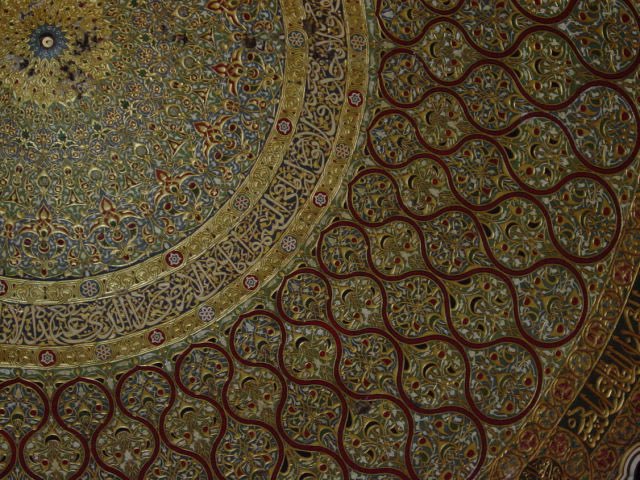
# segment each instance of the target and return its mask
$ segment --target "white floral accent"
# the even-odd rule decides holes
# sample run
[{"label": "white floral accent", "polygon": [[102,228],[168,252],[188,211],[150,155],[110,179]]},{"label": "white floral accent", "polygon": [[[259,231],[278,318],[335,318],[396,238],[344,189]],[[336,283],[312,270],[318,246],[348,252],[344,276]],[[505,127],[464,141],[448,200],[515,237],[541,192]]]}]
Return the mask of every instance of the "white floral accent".
[{"label": "white floral accent", "polygon": [[53,351],[49,350],[45,350],[40,353],[39,359],[40,363],[44,366],[50,366],[56,363],[56,357]]},{"label": "white floral accent", "polygon": [[303,33],[299,31],[292,31],[289,35],[289,42],[292,47],[297,48],[301,48],[305,43],[305,37]]},{"label": "white floral accent", "polygon": [[149,335],[149,341],[154,345],[160,345],[165,342],[165,337],[164,333],[160,330],[158,329],[154,329]]},{"label": "white floral accent", "polygon": [[351,44],[352,48],[356,51],[363,51],[366,47],[367,43],[366,39],[363,35],[359,34],[355,34],[351,36]]},{"label": "white floral accent", "polygon": [[111,347],[105,344],[101,344],[96,346],[95,352],[97,360],[105,361],[112,357],[112,352]]},{"label": "white floral accent", "polygon": [[203,305],[198,311],[198,315],[200,319],[203,323],[208,323],[214,320],[215,316],[215,309],[212,307],[208,305]]},{"label": "white floral accent", "polygon": [[345,144],[341,143],[336,146],[336,148],[335,152],[337,157],[341,159],[345,159],[350,155],[351,151],[351,149]]},{"label": "white floral accent", "polygon": [[282,240],[281,242],[281,246],[283,250],[287,253],[291,253],[295,250],[297,246],[297,242],[296,238],[290,235],[286,235]]},{"label": "white floral accent", "polygon": [[240,195],[235,199],[234,206],[237,210],[242,211],[246,210],[250,205],[250,201],[248,197],[245,195]]},{"label": "white floral accent", "polygon": [[177,251],[173,251],[169,253],[168,253],[166,257],[166,261],[169,266],[174,267],[181,265],[184,259],[183,255],[179,252]]},{"label": "white floral accent", "polygon": [[291,121],[285,118],[286,119],[281,119],[277,124],[277,131],[283,135],[287,135],[292,131],[293,127]]},{"label": "white floral accent", "polygon": [[246,276],[243,283],[244,283],[245,288],[249,290],[253,290],[256,289],[259,283],[259,279],[254,275],[249,275],[247,276]]},{"label": "white floral accent", "polygon": [[314,195],[313,199],[313,203],[318,207],[323,207],[327,205],[328,203],[329,198],[326,192],[318,192]]},{"label": "white floral accent", "polygon": [[349,104],[353,107],[358,107],[362,105],[364,101],[364,98],[361,92],[357,91],[352,91],[348,94],[348,98]]},{"label": "white floral accent", "polygon": [[80,288],[80,292],[82,296],[87,297],[91,297],[96,296],[99,292],[100,288],[98,282],[94,280],[87,280],[81,284]]}]

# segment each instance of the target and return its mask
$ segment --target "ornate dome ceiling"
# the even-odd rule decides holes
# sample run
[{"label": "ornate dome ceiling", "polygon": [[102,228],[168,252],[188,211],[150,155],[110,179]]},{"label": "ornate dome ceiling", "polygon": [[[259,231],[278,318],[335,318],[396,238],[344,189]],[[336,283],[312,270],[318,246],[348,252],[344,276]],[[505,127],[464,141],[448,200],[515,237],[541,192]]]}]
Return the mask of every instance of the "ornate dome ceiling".
[{"label": "ornate dome ceiling", "polygon": [[630,474],[640,439],[640,288],[632,289],[640,260],[640,216],[637,208],[640,81],[640,6],[630,0],[416,0],[22,1],[0,3],[0,478],[347,479],[576,478],[611,479]]}]

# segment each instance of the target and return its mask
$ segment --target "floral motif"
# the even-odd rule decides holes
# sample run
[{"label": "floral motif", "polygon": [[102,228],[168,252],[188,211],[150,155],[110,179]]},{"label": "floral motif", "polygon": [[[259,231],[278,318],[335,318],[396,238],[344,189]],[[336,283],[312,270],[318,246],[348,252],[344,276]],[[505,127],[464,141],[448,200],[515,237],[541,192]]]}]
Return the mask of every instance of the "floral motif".
[{"label": "floral motif", "polygon": [[354,107],[355,108],[362,106],[364,102],[364,97],[362,93],[358,91],[350,91],[347,97],[350,106]]},{"label": "floral motif", "polygon": [[364,50],[366,48],[367,42],[366,37],[360,34],[355,34],[351,36],[351,45],[354,50],[359,52]]},{"label": "floral motif", "polygon": [[157,346],[162,344],[164,343],[166,339],[165,335],[163,331],[159,329],[153,329],[148,335],[149,342],[153,345]]},{"label": "floral motif", "polygon": [[200,319],[203,323],[208,323],[214,320],[215,318],[215,310],[212,306],[208,305],[202,305],[198,310],[198,315]]},{"label": "floral motif", "polygon": [[276,125],[276,128],[279,133],[283,135],[288,135],[292,132],[293,128],[293,124],[292,123],[289,119],[285,118],[283,118],[278,121]]},{"label": "floral motif", "polygon": [[167,264],[171,267],[175,268],[179,266],[183,263],[184,259],[184,255],[179,251],[175,250],[166,254],[165,259]]},{"label": "floral motif", "polygon": [[234,208],[240,211],[244,211],[248,209],[250,205],[250,201],[248,197],[245,195],[238,195],[235,200],[234,203]]},{"label": "floral motif", "polygon": [[95,347],[95,354],[97,359],[103,361],[105,361],[111,358],[112,354],[112,350],[110,346],[106,344],[100,344]]},{"label": "floral motif", "polygon": [[281,243],[281,249],[287,253],[290,253],[294,251],[297,247],[297,242],[296,238],[290,235],[286,235],[282,240]]},{"label": "floral motif", "polygon": [[313,200],[313,202],[315,206],[320,207],[318,208],[324,207],[328,204],[329,198],[327,193],[325,192],[318,192],[314,195]]},{"label": "floral motif", "polygon": [[341,143],[336,146],[336,150],[335,152],[337,157],[341,159],[345,159],[349,157],[351,150],[349,146],[345,144]]},{"label": "floral motif", "polygon": [[258,287],[259,283],[259,280],[257,276],[253,275],[248,275],[244,278],[243,283],[244,287],[248,290],[254,290]]},{"label": "floral motif", "polygon": [[99,293],[100,289],[99,283],[94,280],[87,280],[80,285],[80,292],[82,296],[89,298],[95,296]]},{"label": "floral motif", "polygon": [[39,357],[39,361],[41,365],[46,367],[53,366],[56,362],[56,354],[51,350],[44,350],[40,352]]},{"label": "floral motif", "polygon": [[289,41],[292,47],[297,48],[301,48],[305,43],[305,37],[303,33],[299,31],[293,31],[291,32],[290,32],[288,37]]}]

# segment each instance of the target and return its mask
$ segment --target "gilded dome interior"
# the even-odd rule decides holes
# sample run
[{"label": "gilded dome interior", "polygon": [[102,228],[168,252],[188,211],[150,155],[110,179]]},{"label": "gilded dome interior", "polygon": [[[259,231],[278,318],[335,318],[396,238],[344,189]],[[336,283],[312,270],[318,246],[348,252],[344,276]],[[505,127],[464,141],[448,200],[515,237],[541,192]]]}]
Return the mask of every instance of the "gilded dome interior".
[{"label": "gilded dome interior", "polygon": [[0,3],[0,478],[380,480],[455,479],[631,479],[640,474],[640,283],[635,281],[640,259],[639,171],[640,5],[632,0],[112,0],[8,0]]}]

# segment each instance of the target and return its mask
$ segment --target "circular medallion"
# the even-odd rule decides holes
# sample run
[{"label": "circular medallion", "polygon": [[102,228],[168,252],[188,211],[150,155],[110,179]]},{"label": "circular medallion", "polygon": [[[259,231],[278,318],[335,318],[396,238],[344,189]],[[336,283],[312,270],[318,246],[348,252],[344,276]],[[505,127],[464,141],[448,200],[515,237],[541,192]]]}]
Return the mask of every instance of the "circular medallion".
[{"label": "circular medallion", "polygon": [[112,355],[112,351],[111,349],[108,345],[104,344],[100,344],[96,346],[95,351],[95,355],[98,360],[103,361],[107,361]]},{"label": "circular medallion", "polygon": [[257,276],[253,275],[249,275],[244,279],[243,284],[246,289],[250,291],[254,290],[258,287],[260,282]]},{"label": "circular medallion", "polygon": [[166,254],[165,259],[167,264],[171,267],[175,268],[179,266],[183,263],[184,259],[184,258],[183,254],[179,251],[175,251],[175,250]]},{"label": "circular medallion", "polygon": [[[73,346],[89,344],[90,356],[101,362],[156,347],[194,329],[191,318],[221,316],[268,281],[297,250],[296,246],[306,238],[340,182],[345,156],[353,149],[364,109],[344,107],[363,105],[367,79],[352,72],[365,70],[366,57],[358,55],[344,31],[365,35],[365,26],[359,4],[332,12],[343,26],[328,45],[308,30],[302,0],[266,0],[232,3],[208,2],[37,1],[20,0],[0,8],[1,46],[6,55],[0,58],[0,194],[0,295],[8,308],[0,332],[0,345],[7,345],[6,362],[41,365],[38,355],[45,347],[56,355],[56,366],[85,362],[88,355]],[[337,76],[329,60],[337,53],[350,58],[349,68]],[[108,340],[111,354],[104,355]]]},{"label": "circular medallion", "polygon": [[212,306],[206,305],[204,305],[200,307],[198,311],[198,315],[200,319],[203,323],[208,323],[214,320],[215,316],[215,311]]},{"label": "circular medallion", "polygon": [[66,36],[60,27],[53,25],[41,25],[34,30],[32,34],[29,42],[32,52],[36,57],[41,58],[53,59],[61,55],[68,46]]},{"label": "circular medallion", "polygon": [[40,352],[39,359],[40,364],[45,367],[50,367],[56,364],[56,357],[55,353],[51,350],[44,350]]},{"label": "circular medallion", "polygon": [[155,346],[159,346],[165,342],[166,338],[162,330],[158,329],[154,329],[149,333],[148,338],[150,343]]},{"label": "circular medallion", "polygon": [[327,206],[329,202],[329,198],[326,192],[320,191],[315,194],[313,198],[313,202],[316,207],[321,208]]},{"label": "circular medallion", "polygon": [[88,298],[96,296],[99,293],[100,287],[98,282],[94,280],[87,280],[80,285],[80,291],[81,295]]}]

